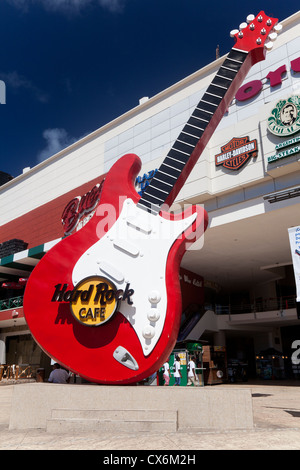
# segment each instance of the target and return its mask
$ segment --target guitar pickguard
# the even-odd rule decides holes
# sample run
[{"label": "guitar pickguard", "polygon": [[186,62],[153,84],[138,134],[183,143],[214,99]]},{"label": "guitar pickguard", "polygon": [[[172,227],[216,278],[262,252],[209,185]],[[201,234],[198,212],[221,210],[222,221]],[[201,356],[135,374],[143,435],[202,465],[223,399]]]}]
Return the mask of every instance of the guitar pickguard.
[{"label": "guitar pickguard", "polygon": [[153,215],[138,207],[130,198],[124,202],[119,218],[102,238],[83,253],[75,265],[72,274],[73,285],[75,286],[83,279],[93,275],[104,276],[113,282],[117,288],[125,290],[128,283],[134,292],[131,298],[132,304],[122,300],[118,311],[130,322],[138,337],[145,356],[151,353],[160,337],[165,322],[167,306],[166,277],[166,267],[169,250],[174,242],[196,219],[197,212],[182,220],[169,220],[158,215]]}]

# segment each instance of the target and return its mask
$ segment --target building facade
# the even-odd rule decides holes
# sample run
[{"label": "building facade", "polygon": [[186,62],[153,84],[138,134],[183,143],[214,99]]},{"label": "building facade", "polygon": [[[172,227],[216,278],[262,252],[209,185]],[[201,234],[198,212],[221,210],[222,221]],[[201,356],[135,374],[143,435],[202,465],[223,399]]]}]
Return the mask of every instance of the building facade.
[{"label": "building facade", "polygon": [[[192,204],[204,205],[209,217],[209,225],[203,237],[186,251],[181,266],[181,283],[184,293],[181,339],[205,340],[213,345],[226,347],[227,360],[247,363],[250,376],[256,376],[263,367],[257,365],[266,349],[275,350],[277,376],[298,378],[295,343],[300,337],[296,304],[296,275],[288,229],[300,225],[300,11],[282,22],[283,30],[265,61],[257,63],[250,71],[176,199],[171,209],[176,211]],[[22,304],[22,297],[28,276],[44,254],[62,238],[81,228],[91,217],[101,198],[101,186],[106,174],[115,162],[126,153],[136,153],[142,161],[142,170],[136,181],[137,192],[144,190],[189,118],[223,61],[222,57],[151,98],[142,98],[138,106],[22,174],[4,183],[0,188],[1,223],[0,244],[0,363],[13,365],[30,364],[48,368],[49,360],[36,344],[26,324]]]}]

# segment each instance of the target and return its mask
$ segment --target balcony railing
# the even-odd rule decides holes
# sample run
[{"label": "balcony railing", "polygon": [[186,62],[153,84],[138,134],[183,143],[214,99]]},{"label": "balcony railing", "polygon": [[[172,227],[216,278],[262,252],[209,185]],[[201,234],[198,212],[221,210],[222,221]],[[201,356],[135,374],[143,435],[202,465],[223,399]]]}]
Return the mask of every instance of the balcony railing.
[{"label": "balcony railing", "polygon": [[23,296],[19,296],[19,297],[10,298],[8,299],[0,300],[0,311],[9,309],[16,308],[23,306]]},{"label": "balcony railing", "polygon": [[[291,296],[287,297],[283,297],[273,298],[258,300],[253,303],[244,303],[224,305],[219,304],[211,305],[206,305],[204,310],[213,310],[216,314],[221,315],[230,314],[253,313],[258,312],[280,310],[280,311],[293,308],[296,308],[296,296]],[[10,298],[8,299],[0,300],[0,311],[9,309],[16,308],[23,306],[23,295],[18,297]]]},{"label": "balcony railing", "polygon": [[286,297],[282,297],[265,299],[259,299],[252,303],[244,303],[224,305],[216,304],[214,307],[210,305],[210,309],[214,310],[216,314],[221,315],[230,315],[248,313],[262,312],[278,310],[281,311],[289,309],[296,308],[296,296],[290,296]]}]

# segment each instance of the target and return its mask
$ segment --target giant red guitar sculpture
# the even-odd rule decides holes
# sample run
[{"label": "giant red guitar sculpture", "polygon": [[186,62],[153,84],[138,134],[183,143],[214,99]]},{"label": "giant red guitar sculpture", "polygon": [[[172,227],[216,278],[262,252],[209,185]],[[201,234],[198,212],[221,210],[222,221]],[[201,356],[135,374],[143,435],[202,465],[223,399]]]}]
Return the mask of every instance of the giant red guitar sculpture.
[{"label": "giant red guitar sculpture", "polygon": [[252,15],[232,35],[235,39],[235,44],[149,185],[141,198],[134,189],[134,181],[141,167],[140,159],[134,154],[125,155],[110,170],[103,185],[100,204],[94,216],[82,229],[61,241],[48,252],[38,264],[29,278],[24,297],[24,309],[26,320],[36,341],[47,354],[68,369],[91,381],[106,384],[127,384],[137,382],[157,371],[169,355],[176,343],[181,317],[181,297],[178,273],[181,259],[188,245],[193,242],[205,231],[207,224],[207,214],[201,207],[193,206],[181,214],[172,215],[164,209],[172,204],[252,65],[264,59],[265,55],[280,28],[276,19],[267,17],[263,11],[256,18]]}]

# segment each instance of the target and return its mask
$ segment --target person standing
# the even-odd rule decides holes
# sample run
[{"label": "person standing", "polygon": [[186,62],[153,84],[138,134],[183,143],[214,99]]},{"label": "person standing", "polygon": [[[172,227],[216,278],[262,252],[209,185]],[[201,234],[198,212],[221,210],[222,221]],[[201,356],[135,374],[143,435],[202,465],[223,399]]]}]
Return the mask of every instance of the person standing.
[{"label": "person standing", "polygon": [[181,381],[182,375],[181,376],[180,365],[180,357],[177,355],[176,354],[174,366],[174,370],[175,386],[179,386]]},{"label": "person standing", "polygon": [[61,368],[60,364],[56,363],[53,365],[53,369],[49,377],[48,382],[55,383],[64,384],[69,383],[70,379],[69,373],[64,369]]}]

